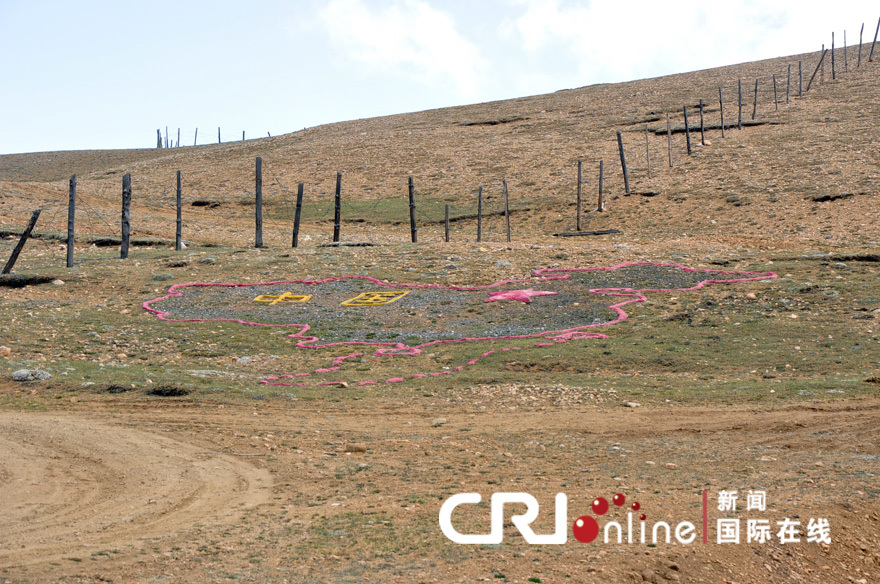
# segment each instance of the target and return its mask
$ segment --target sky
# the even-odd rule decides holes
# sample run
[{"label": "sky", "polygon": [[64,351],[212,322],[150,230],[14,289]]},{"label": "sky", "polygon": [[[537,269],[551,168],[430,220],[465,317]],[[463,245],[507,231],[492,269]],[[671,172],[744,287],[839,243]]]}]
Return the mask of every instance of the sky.
[{"label": "sky", "polygon": [[223,141],[278,135],[321,124],[540,94],[567,88],[647,78],[818,50],[835,32],[837,45],[857,43],[863,22],[865,42],[872,42],[880,13],[876,2],[840,0],[836,2],[751,0],[712,2],[640,0],[265,0],[234,1],[220,0],[0,0],[0,154],[41,151],[156,147],[156,130],[169,128],[172,139],[186,146],[198,143],[215,143],[219,126]]}]

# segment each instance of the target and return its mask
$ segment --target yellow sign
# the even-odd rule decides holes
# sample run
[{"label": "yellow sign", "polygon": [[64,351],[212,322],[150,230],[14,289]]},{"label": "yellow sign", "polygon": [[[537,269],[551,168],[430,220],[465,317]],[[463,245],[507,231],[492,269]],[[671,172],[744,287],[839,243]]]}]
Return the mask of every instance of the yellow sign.
[{"label": "yellow sign", "polygon": [[345,306],[380,306],[389,304],[398,300],[409,293],[409,291],[397,291],[393,292],[364,292],[353,298],[340,303]]},{"label": "yellow sign", "polygon": [[306,302],[311,299],[312,295],[296,295],[286,292],[280,295],[260,295],[253,299],[255,302],[266,303],[270,305],[274,305],[280,303],[301,303]]}]

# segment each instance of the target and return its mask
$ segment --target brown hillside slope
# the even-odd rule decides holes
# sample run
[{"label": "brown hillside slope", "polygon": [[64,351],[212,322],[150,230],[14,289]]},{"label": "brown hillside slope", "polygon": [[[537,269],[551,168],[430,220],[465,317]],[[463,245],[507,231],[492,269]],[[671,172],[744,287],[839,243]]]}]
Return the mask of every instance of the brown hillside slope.
[{"label": "brown hillside slope", "polygon": [[[476,186],[485,185],[487,212],[497,211],[502,177],[510,183],[514,238],[542,237],[573,228],[577,159],[584,159],[585,210],[593,209],[599,160],[605,160],[608,213],[588,215],[586,229],[620,228],[632,239],[670,240],[688,236],[712,239],[734,236],[806,244],[878,241],[878,215],[872,198],[879,186],[880,101],[875,89],[880,66],[866,62],[831,80],[830,64],[803,98],[798,98],[797,63],[803,61],[804,89],[820,55],[808,54],[620,84],[591,86],[527,98],[332,124],[273,138],[168,150],[92,151],[0,156],[2,228],[22,225],[34,206],[48,207],[38,231],[63,231],[66,227],[67,175],[78,172],[80,207],[78,233],[113,233],[117,223],[121,175],[130,171],[134,182],[134,235],[173,237],[173,204],[176,169],[183,172],[185,203],[200,199],[221,204],[215,208],[186,207],[187,239],[245,245],[253,240],[254,157],[264,159],[264,195],[267,208],[267,245],[286,245],[296,182],[306,183],[305,232],[328,232],[336,171],[343,172],[344,221],[368,220],[363,237],[406,239],[405,228],[377,229],[375,223],[406,222],[406,177],[415,177],[421,221],[439,221],[444,203],[451,203],[453,216],[474,214]],[[699,132],[691,134],[694,156],[686,156],[684,132],[673,134],[673,168],[668,168],[665,129],[667,112],[678,130],[683,130],[682,105],[688,105],[692,130],[699,126],[698,101],[704,99],[706,125],[719,125],[718,86],[724,88],[725,122],[731,126],[722,140],[719,129],[707,130],[708,146],[699,146]],[[615,132],[623,131],[633,192],[660,196],[624,196]],[[759,78],[757,124],[737,131],[736,84],[742,78],[744,122],[751,123],[755,77]],[[792,64],[791,104],[785,105],[787,65]],[[648,138],[653,176],[647,177],[645,125],[652,131]],[[777,75],[779,110],[774,108],[772,77]],[[500,237],[500,223],[486,227],[491,237]],[[462,224],[460,237],[472,237],[472,227]],[[439,223],[424,235],[439,238]],[[852,64],[858,47],[850,47]],[[813,201],[830,195],[835,201]]]}]

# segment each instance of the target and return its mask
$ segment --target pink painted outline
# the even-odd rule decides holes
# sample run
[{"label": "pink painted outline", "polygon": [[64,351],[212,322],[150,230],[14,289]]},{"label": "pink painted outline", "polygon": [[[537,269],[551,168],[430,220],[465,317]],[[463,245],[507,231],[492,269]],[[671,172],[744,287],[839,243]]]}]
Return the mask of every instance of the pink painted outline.
[{"label": "pink painted outline", "polygon": [[[412,283],[386,283],[372,277],[355,275],[334,277],[318,280],[284,280],[242,284],[220,283],[192,283],[172,285],[164,296],[144,302],[141,307],[162,320],[173,322],[234,322],[245,325],[272,327],[301,327],[287,337],[298,340],[295,348],[317,349],[338,346],[379,346],[374,354],[378,356],[419,355],[425,347],[449,343],[537,338],[553,341],[536,343],[534,347],[545,347],[571,340],[604,338],[608,335],[585,330],[617,324],[628,318],[628,314],[621,308],[629,304],[647,301],[647,292],[682,292],[700,289],[709,284],[721,283],[725,284],[779,278],[774,272],[696,269],[677,264],[650,262],[627,262],[608,267],[582,268],[544,268],[533,271],[534,279],[504,280],[481,286],[450,286]],[[569,279],[571,273],[595,271],[612,271],[627,267],[645,265],[674,268],[692,273],[744,275],[749,277],[730,279],[706,279],[689,288],[657,289],[607,288],[589,289],[589,293],[626,298],[627,300],[605,307],[618,315],[613,321],[533,334],[490,337],[464,337],[457,339],[438,339],[411,347],[402,343],[351,341],[317,344],[320,338],[304,334],[311,328],[308,324],[269,324],[227,318],[209,319],[172,319],[169,313],[153,308],[151,304],[173,297],[183,296],[179,289],[190,287],[229,287],[233,288],[287,284],[315,285],[348,279],[361,279],[383,287],[400,287],[472,291],[484,290],[510,284]],[[300,373],[266,377],[260,383],[281,386],[307,386],[303,383],[276,382],[280,380],[304,377],[340,370],[344,360],[363,356],[362,351],[338,357],[332,361],[330,367],[317,369],[312,373]],[[507,347],[487,352],[463,365],[439,372],[412,374],[411,378],[448,375],[462,370],[499,351],[521,350],[521,347]],[[386,380],[383,383],[400,383],[407,379],[399,377]],[[360,381],[359,386],[374,385],[380,383],[375,381]],[[322,382],[317,385],[332,385],[336,382]]]}]

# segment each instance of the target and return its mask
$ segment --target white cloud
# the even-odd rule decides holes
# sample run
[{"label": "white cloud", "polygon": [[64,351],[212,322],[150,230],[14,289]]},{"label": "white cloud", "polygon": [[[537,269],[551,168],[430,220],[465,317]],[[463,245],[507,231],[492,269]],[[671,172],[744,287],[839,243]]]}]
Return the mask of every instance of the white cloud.
[{"label": "white cloud", "polygon": [[[782,39],[774,32],[792,22],[789,13],[798,11],[780,8],[778,4],[746,0],[733,7],[725,3],[659,2],[652,0],[595,0],[588,2],[566,2],[559,0],[518,0],[513,3],[524,7],[518,18],[500,29],[505,37],[519,39],[520,48],[535,59],[554,52],[560,60],[570,60],[585,82],[618,81],[736,63],[748,59],[766,58],[797,52],[801,47],[791,45],[791,39]],[[818,40],[802,28],[804,34]]]},{"label": "white cloud", "polygon": [[394,2],[384,7],[372,7],[363,0],[332,0],[319,13],[319,20],[333,44],[341,50],[344,58],[378,72],[409,76],[433,88],[445,88],[451,84],[460,98],[469,99],[479,95],[481,71],[487,66],[477,46],[459,33],[451,16],[434,8],[425,0],[406,0]]}]

